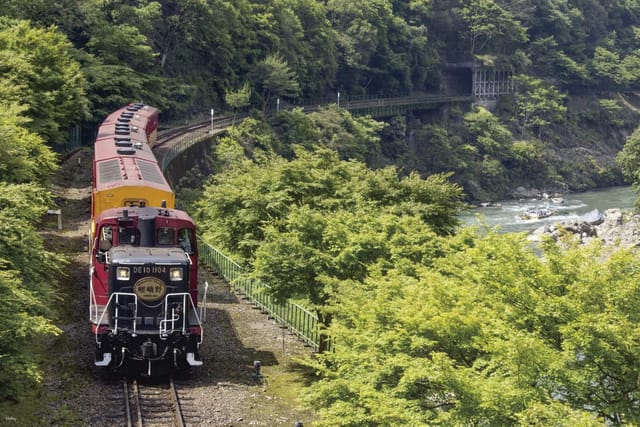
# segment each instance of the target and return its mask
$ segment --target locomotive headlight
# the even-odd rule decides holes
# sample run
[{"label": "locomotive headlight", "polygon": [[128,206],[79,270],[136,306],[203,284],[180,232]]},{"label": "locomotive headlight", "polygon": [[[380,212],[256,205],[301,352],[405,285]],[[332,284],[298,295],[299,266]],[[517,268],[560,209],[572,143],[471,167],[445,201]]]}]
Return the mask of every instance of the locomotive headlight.
[{"label": "locomotive headlight", "polygon": [[183,272],[182,268],[172,268],[171,267],[169,276],[171,281],[179,281],[183,279]]},{"label": "locomotive headlight", "polygon": [[118,267],[116,271],[116,276],[117,280],[123,280],[121,281],[129,280],[130,278],[130,271],[129,267]]}]

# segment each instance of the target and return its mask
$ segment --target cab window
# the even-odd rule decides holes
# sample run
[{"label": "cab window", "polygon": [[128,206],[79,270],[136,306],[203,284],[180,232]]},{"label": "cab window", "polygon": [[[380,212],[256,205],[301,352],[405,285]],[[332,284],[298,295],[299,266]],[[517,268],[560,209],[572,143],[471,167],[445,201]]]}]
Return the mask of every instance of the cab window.
[{"label": "cab window", "polygon": [[185,252],[191,255],[195,253],[195,238],[192,229],[185,228],[178,230],[178,246],[182,248]]},{"label": "cab window", "polygon": [[120,226],[118,232],[118,244],[123,245],[139,245],[139,231],[135,227],[127,226],[128,227]]},{"label": "cab window", "polygon": [[109,251],[113,245],[113,229],[111,225],[106,225],[101,227],[98,236],[98,240],[97,257],[100,263],[104,263],[106,258],[105,257],[105,253]]},{"label": "cab window", "polygon": [[174,245],[175,230],[172,228],[166,227],[162,227],[157,230],[157,245],[162,246],[169,246]]}]

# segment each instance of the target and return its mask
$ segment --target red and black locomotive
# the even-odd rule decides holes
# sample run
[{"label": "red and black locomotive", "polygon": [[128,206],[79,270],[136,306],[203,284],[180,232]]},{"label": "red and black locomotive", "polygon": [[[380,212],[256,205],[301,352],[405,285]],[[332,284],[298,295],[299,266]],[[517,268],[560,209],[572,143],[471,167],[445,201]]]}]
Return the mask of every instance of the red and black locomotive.
[{"label": "red and black locomotive", "polygon": [[198,311],[198,256],[195,224],[188,214],[175,208],[175,197],[161,170],[148,142],[156,139],[158,110],[143,104],[131,104],[110,115],[100,127],[94,148],[91,233],[90,316],[96,347],[95,365],[117,369],[133,370],[150,376],[174,368],[179,369],[202,365],[198,352],[202,339],[202,327]]}]

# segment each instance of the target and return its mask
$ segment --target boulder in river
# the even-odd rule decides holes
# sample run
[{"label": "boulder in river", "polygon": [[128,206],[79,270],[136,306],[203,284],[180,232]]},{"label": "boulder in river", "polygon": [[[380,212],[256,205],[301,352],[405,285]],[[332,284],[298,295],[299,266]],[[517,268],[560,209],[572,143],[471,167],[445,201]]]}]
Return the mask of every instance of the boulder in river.
[{"label": "boulder in river", "polygon": [[551,235],[555,240],[559,239],[561,235],[568,232],[577,236],[582,243],[587,243],[595,238],[600,239],[605,245],[618,245],[621,247],[636,247],[640,246],[640,215],[637,215],[617,209],[609,209],[602,213],[597,210],[592,211],[577,219],[566,221],[561,221],[543,226],[534,231],[528,238],[533,241],[540,241],[544,235]]}]

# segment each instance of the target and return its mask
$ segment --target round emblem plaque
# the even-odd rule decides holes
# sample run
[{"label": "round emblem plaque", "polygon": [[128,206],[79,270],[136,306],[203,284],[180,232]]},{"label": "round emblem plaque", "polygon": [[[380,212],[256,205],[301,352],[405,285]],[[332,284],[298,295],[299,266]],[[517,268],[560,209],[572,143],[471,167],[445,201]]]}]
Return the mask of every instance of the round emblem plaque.
[{"label": "round emblem plaque", "polygon": [[146,301],[156,301],[160,299],[164,296],[166,288],[164,282],[158,278],[154,277],[144,277],[136,282],[133,288],[134,292],[141,300]]}]

